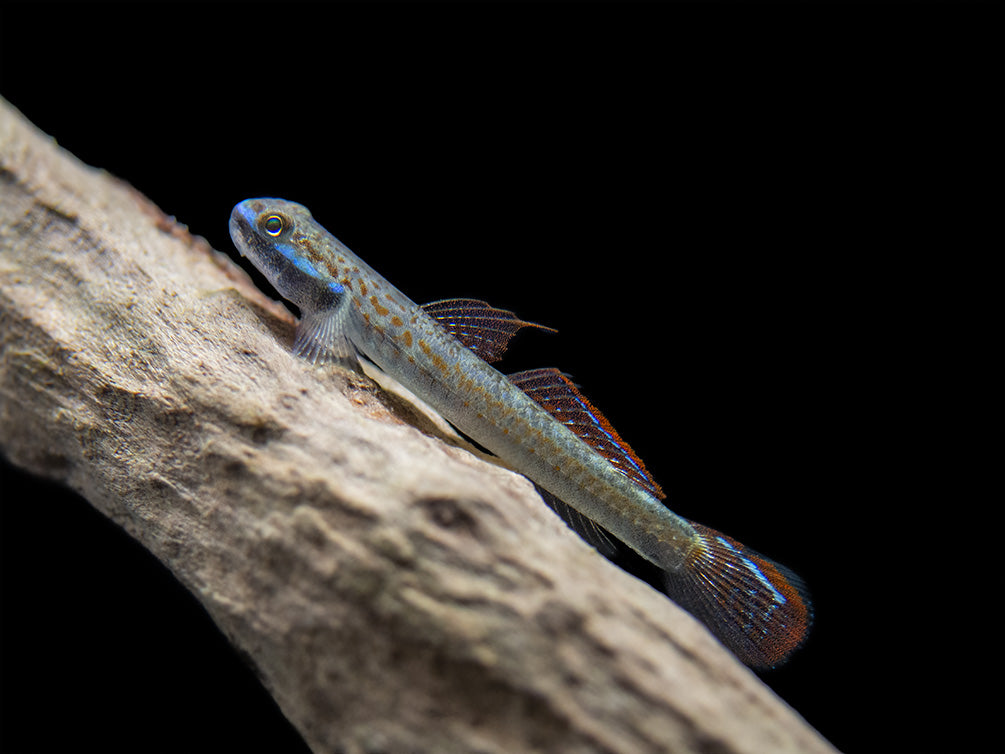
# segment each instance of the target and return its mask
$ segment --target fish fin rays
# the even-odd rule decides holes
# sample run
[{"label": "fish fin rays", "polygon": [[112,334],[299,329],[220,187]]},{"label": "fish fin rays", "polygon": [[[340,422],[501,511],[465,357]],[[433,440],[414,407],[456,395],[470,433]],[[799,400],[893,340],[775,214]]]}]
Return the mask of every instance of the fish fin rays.
[{"label": "fish fin rays", "polygon": [[[756,669],[774,668],[784,663],[804,643],[813,621],[813,607],[805,583],[794,572],[714,530],[691,522],[697,534],[697,541],[678,570],[653,573],[669,597],[703,623],[741,661]],[[632,448],[618,434],[605,416],[586,399],[569,377],[556,368],[530,370],[508,375],[510,381],[643,491],[662,501],[666,496]],[[471,299],[453,299],[424,305],[423,309],[451,334],[486,362],[497,362],[518,330],[528,326],[548,329],[519,319],[511,312],[494,309],[485,302]],[[604,528],[552,494],[538,487],[544,501],[565,523],[602,555],[617,562],[632,551]]]},{"label": "fish fin rays", "polygon": [[665,494],[649,473],[641,460],[624,440],[619,436],[610,423],[583,395],[568,376],[553,367],[526,371],[508,375],[509,380],[603,457],[616,469],[648,493],[661,500],[665,498]]},{"label": "fish fin rays", "polygon": [[550,332],[556,332],[551,328],[522,320],[510,311],[497,309],[482,300],[457,298],[426,303],[421,308],[448,332],[486,362],[491,363],[499,360],[507,349],[509,342],[520,329],[530,327]]},{"label": "fish fin rays", "polygon": [[305,311],[297,327],[293,348],[294,353],[314,365],[329,363],[335,363],[347,368],[360,371],[359,364],[355,349],[344,332],[342,324],[342,306],[335,309],[311,312]]},{"label": "fish fin rays", "polygon": [[805,583],[792,571],[748,548],[737,541],[710,528],[691,522],[698,535],[698,543],[679,570],[664,572],[664,586],[668,596],[703,622],[716,637],[745,663],[753,668],[772,668],[784,663],[806,638],[813,621],[812,604]]},{"label": "fish fin rays", "polygon": [[599,525],[573,508],[542,488],[537,485],[537,490],[547,504],[570,528],[607,558],[614,558],[620,551],[615,538]]}]

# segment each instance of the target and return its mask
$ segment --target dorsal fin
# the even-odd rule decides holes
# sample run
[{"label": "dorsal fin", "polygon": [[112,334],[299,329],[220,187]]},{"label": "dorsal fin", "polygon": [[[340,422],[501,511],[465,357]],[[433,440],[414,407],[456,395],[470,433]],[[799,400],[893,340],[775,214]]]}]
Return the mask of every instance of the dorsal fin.
[{"label": "dorsal fin", "polygon": [[519,319],[513,312],[494,308],[485,301],[473,299],[448,299],[424,304],[422,309],[452,335],[486,362],[493,363],[501,358],[513,336],[523,327],[532,327],[552,332],[556,332],[551,328]]},{"label": "dorsal fin", "polygon": [[640,459],[631,448],[617,433],[606,418],[586,399],[571,380],[557,369],[549,368],[524,371],[508,376],[511,382],[522,390],[557,420],[566,426],[591,447],[610,462],[616,469],[659,500],[667,496],[651,476]]}]

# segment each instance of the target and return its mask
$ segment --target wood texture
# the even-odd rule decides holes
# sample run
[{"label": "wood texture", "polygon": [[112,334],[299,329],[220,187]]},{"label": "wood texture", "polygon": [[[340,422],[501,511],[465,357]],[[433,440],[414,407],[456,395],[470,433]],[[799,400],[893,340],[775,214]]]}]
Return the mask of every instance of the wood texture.
[{"label": "wood texture", "polygon": [[366,378],[308,366],[289,355],[294,320],[226,258],[159,211],[135,190],[101,171],[85,167],[0,100],[0,450],[15,464],[69,485],[153,552],[198,597],[230,640],[252,659],[283,711],[317,752],[826,752],[834,750],[682,610],[590,550],[546,508],[527,480],[469,449],[440,420]]}]

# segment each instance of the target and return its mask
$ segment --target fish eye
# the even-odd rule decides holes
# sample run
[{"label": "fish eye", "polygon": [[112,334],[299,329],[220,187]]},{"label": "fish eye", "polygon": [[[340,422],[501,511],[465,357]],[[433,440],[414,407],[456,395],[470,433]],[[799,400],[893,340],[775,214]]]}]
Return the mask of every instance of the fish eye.
[{"label": "fish eye", "polygon": [[283,219],[280,215],[273,214],[265,218],[262,223],[262,227],[267,234],[274,237],[279,236],[283,231],[285,224]]}]

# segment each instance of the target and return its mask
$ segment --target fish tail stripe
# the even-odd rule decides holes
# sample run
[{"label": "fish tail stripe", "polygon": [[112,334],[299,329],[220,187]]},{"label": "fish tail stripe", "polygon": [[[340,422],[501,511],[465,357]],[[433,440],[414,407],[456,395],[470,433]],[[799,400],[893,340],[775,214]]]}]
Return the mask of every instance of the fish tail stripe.
[{"label": "fish tail stripe", "polygon": [[782,664],[804,642],[812,623],[812,606],[805,584],[796,574],[727,536],[707,527],[691,522],[698,535],[698,542],[679,571],[666,573],[664,582],[668,596],[705,623],[712,633],[744,662],[752,667],[769,668]]}]

